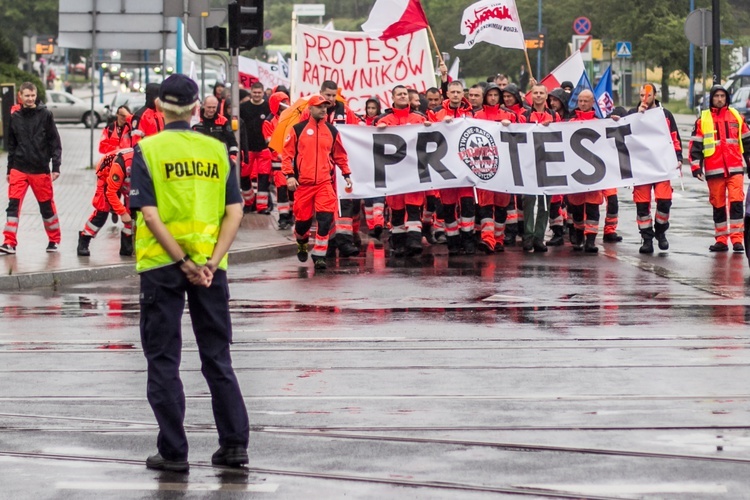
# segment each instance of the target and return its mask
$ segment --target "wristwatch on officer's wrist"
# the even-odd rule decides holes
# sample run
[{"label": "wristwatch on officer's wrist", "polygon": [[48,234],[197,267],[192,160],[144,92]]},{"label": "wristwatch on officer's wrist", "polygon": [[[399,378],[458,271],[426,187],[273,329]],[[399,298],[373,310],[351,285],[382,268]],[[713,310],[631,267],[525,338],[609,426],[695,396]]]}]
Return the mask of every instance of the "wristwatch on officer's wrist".
[{"label": "wristwatch on officer's wrist", "polygon": [[181,266],[191,260],[189,255],[188,254],[184,254],[186,255],[181,259],[176,262]]}]

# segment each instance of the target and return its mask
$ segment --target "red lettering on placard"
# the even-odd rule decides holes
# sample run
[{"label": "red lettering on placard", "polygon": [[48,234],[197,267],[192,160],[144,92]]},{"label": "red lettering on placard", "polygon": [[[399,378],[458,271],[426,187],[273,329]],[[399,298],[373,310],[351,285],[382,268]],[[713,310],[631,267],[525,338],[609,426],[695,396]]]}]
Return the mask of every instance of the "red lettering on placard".
[{"label": "red lettering on placard", "polygon": [[483,8],[475,10],[474,15],[475,15],[474,19],[468,19],[464,21],[464,24],[469,31],[469,35],[473,34],[481,24],[491,19],[503,20],[508,19],[513,19],[507,6],[500,6],[502,7],[487,8]]}]

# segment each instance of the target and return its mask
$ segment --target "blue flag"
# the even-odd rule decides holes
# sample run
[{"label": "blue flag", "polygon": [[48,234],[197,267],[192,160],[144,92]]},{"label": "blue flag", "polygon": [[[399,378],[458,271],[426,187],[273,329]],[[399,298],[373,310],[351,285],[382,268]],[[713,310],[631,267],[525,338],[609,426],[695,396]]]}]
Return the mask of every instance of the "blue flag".
[{"label": "blue flag", "polygon": [[605,117],[610,115],[614,108],[612,81],[611,67],[610,65],[600,79],[594,92],[596,100],[600,110],[604,115]]},{"label": "blue flag", "polygon": [[[594,90],[593,87],[588,77],[586,72],[584,72],[581,77],[578,83],[571,93],[571,97],[569,101],[568,107],[572,110],[577,107],[577,102],[579,94],[584,90],[590,90],[593,94]],[[594,110],[598,118],[603,118],[602,112],[595,97],[594,102]]]}]

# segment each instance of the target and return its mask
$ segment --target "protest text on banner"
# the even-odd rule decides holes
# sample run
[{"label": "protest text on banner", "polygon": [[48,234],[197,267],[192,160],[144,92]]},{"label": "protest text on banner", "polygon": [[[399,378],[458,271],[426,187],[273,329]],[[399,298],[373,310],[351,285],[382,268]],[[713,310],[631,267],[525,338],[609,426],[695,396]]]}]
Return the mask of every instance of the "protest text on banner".
[{"label": "protest text on banner", "polygon": [[391,89],[398,84],[423,92],[435,85],[435,76],[427,34],[425,30],[387,40],[374,39],[363,33],[323,30],[304,25],[297,25],[297,69],[295,75],[296,98],[319,92],[322,81],[331,80],[337,83],[350,108],[355,112],[364,114],[365,100],[371,97],[378,98],[384,108],[391,106]]},{"label": "protest text on banner", "polygon": [[653,183],[674,178],[678,175],[677,159],[662,109],[627,116],[617,122],[612,119],[556,123],[545,126],[538,124],[512,124],[506,127],[499,123],[467,118],[429,126],[411,125],[378,129],[374,127],[348,126],[338,127],[350,160],[354,190],[350,193],[338,192],[342,198],[366,198],[427,190],[472,186],[493,191],[523,194],[568,194],[601,189]]}]

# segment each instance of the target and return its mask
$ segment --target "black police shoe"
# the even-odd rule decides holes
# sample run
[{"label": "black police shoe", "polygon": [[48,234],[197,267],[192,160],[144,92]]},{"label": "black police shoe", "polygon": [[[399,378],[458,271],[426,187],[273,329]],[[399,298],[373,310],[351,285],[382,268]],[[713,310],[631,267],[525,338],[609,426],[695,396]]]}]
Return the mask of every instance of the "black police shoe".
[{"label": "black police shoe", "polygon": [[742,243],[736,242],[737,243],[733,243],[733,252],[738,253],[740,253],[744,252],[745,249]]},{"label": "black police shoe", "polygon": [[244,447],[238,446],[227,447],[221,446],[212,456],[211,461],[213,465],[234,467],[238,467],[249,463],[249,459],[247,451]]},{"label": "black police shoe", "polygon": [[712,252],[727,252],[729,248],[728,247],[726,243],[716,242],[718,243],[713,244],[709,246],[709,250]]},{"label": "black police shoe", "polygon": [[159,452],[157,454],[150,456],[146,459],[146,467],[150,469],[177,472],[187,472],[189,469],[189,463],[186,461],[176,461],[165,459]]}]

